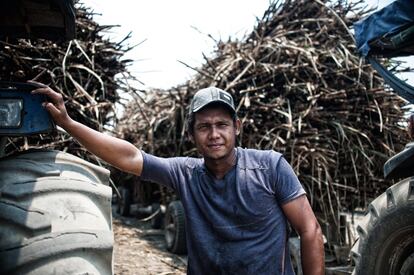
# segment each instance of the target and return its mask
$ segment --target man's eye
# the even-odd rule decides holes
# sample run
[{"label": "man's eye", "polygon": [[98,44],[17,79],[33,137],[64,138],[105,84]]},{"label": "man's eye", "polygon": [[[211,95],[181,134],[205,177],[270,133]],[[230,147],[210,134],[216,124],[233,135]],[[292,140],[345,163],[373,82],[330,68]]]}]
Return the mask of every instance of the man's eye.
[{"label": "man's eye", "polygon": [[196,128],[199,130],[204,130],[208,128],[208,126],[206,125],[200,125]]}]

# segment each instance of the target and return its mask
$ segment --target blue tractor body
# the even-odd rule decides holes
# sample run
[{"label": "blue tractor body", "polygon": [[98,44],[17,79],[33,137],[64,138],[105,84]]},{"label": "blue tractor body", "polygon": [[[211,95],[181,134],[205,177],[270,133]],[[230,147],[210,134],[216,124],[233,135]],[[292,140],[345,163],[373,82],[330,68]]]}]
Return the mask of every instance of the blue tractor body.
[{"label": "blue tractor body", "polygon": [[44,96],[31,94],[31,91],[37,87],[33,85],[24,83],[12,83],[4,82],[0,84],[0,136],[23,136],[49,132],[55,129],[55,125],[51,119],[49,114],[42,105],[45,100]]}]

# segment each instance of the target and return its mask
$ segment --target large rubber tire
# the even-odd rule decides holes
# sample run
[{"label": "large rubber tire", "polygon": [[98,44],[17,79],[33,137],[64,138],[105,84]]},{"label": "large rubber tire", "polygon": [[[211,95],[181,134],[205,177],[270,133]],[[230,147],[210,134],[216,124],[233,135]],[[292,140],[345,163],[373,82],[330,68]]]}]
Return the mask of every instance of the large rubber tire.
[{"label": "large rubber tire", "polygon": [[168,205],[165,217],[165,239],[168,250],[173,253],[178,254],[183,254],[187,253],[186,238],[184,209],[182,205],[181,201],[173,201]]},{"label": "large rubber tire", "polygon": [[365,274],[374,275],[403,275],[414,274],[414,270],[404,274],[399,272],[406,270],[408,266],[411,266],[414,249],[414,177],[403,180],[390,187],[370,204],[368,208],[368,212],[361,223],[357,228],[359,238],[353,247],[351,253],[356,265],[354,274],[359,275]]},{"label": "large rubber tire", "polygon": [[32,151],[0,159],[0,274],[25,274],[36,275],[59,274],[113,274],[112,256],[113,246],[113,238],[111,208],[111,188],[106,185],[109,181],[109,173],[106,169],[96,166],[69,154],[56,151]]}]

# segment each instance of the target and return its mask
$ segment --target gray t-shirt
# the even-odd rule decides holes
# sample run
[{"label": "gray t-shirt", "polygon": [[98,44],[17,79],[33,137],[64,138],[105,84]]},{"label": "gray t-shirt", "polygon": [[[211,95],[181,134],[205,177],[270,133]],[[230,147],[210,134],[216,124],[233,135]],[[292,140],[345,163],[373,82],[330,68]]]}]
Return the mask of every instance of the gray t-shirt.
[{"label": "gray t-shirt", "polygon": [[286,219],[280,206],[304,194],[305,192],[291,167],[280,153],[270,150],[266,151],[237,148],[237,165],[222,178],[218,180],[213,177],[204,165],[203,159],[185,157],[169,158],[160,158],[143,152],[144,162],[141,179],[165,185],[174,189],[178,194],[185,210],[188,258],[188,264],[187,273],[196,275],[205,274],[289,274],[294,274],[291,265],[287,243],[288,235],[288,227]]}]

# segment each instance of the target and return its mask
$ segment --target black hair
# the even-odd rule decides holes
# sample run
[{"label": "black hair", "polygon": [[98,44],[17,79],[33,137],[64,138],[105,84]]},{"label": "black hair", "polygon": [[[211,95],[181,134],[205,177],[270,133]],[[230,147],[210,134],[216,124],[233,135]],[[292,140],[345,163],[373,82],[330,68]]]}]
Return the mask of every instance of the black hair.
[{"label": "black hair", "polygon": [[[205,106],[201,109],[198,111],[204,110],[208,108],[212,108],[223,107],[225,108],[232,118],[234,124],[235,124],[238,117],[237,118],[237,113],[229,106],[226,105],[226,104],[219,102],[213,102]],[[192,136],[194,134],[195,118],[195,114],[197,113],[191,112],[188,116],[186,125],[188,134]]]}]

